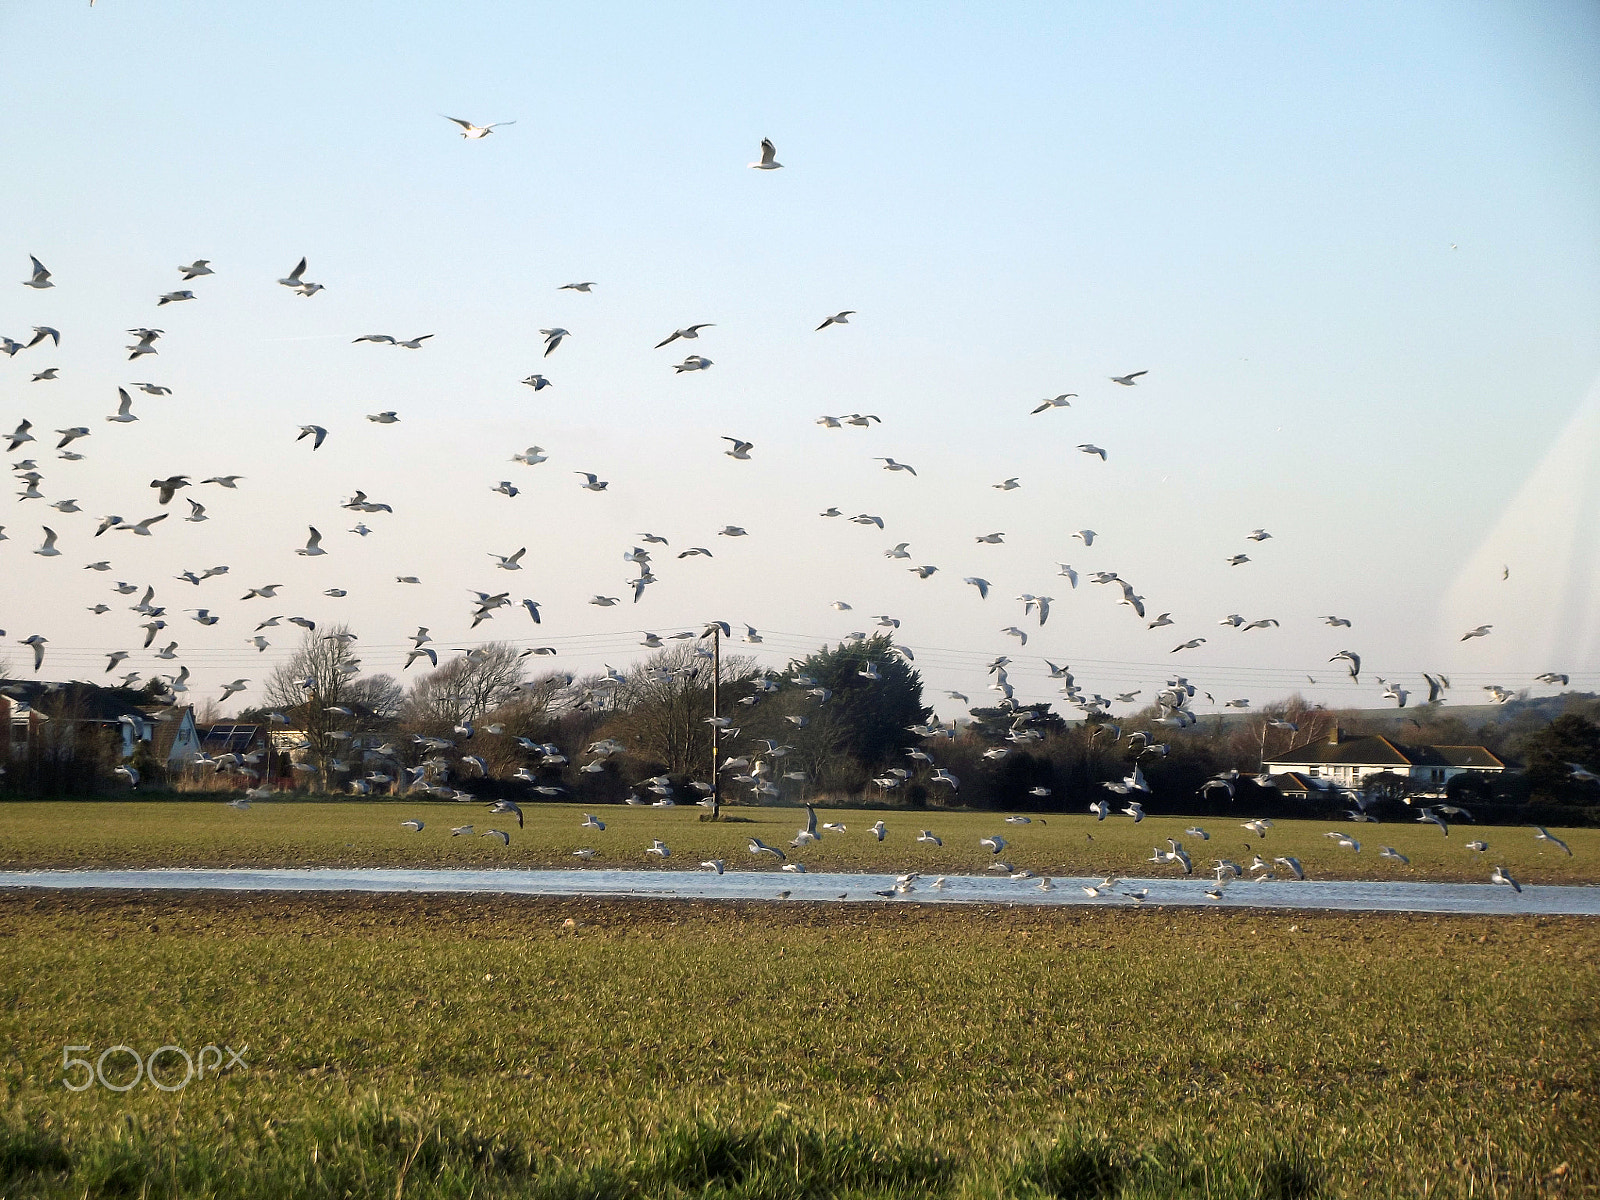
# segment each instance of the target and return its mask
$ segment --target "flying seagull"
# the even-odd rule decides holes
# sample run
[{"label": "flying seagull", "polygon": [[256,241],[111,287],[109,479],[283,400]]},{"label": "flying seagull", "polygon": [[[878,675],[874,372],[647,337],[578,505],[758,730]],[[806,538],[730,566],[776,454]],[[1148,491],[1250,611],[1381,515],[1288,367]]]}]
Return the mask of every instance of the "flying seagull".
[{"label": "flying seagull", "polygon": [[[761,142],[761,158],[759,162],[747,165],[754,169],[769,170],[780,169],[784,165],[776,161],[775,157],[776,151],[773,142],[767,138],[763,138]],[[34,260],[37,266],[37,260]]]},{"label": "flying seagull", "polygon": [[828,317],[817,327],[815,331],[820,331],[832,325],[840,325],[849,323],[848,318],[855,314],[855,310],[844,310]]},{"label": "flying seagull", "polygon": [[1124,386],[1135,386],[1138,378],[1148,373],[1148,370],[1141,370],[1121,376],[1110,377],[1111,381]]},{"label": "flying seagull", "polygon": [[[51,274],[36,257],[30,256],[32,267],[32,273],[30,278],[23,281],[23,285],[38,289],[50,288],[54,286],[51,280]],[[764,147],[770,147],[770,143],[763,143]]]},{"label": "flying seagull", "polygon": [[498,122],[483,126],[477,126],[465,120],[441,114],[445,119],[449,120],[461,127],[463,138],[469,140],[480,140],[490,135],[495,128],[515,124],[515,121]]},{"label": "flying seagull", "polygon": [[678,339],[698,339],[700,329],[714,327],[714,323],[698,323],[685,328],[678,329],[660,342],[656,344],[654,348],[661,348]]}]

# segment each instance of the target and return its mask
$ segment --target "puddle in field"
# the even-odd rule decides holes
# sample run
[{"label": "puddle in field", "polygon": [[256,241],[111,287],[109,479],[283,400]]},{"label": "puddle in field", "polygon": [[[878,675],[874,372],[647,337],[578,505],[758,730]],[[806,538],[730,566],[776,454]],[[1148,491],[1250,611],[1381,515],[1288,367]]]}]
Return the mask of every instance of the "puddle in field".
[{"label": "puddle in field", "polygon": [[[718,900],[779,900],[781,891],[794,901],[886,902],[878,893],[895,887],[894,875],[737,871],[718,876],[710,872],[589,869],[546,870],[354,869],[160,869],[132,870],[0,871],[0,888],[281,891],[445,892]],[[1183,878],[1126,879],[1107,895],[1089,896],[1082,889],[1097,880],[1057,877],[1052,891],[1040,891],[1039,881],[964,875],[947,877],[944,887],[935,889],[931,877],[916,879],[910,893],[892,898],[893,903],[998,903],[1040,906],[1137,904],[1125,893],[1149,890],[1143,903],[1234,907],[1487,914],[1559,914],[1600,916],[1600,886],[1525,886],[1520,894],[1503,885],[1480,884],[1349,881],[1240,881],[1229,884],[1221,901],[1208,898],[1209,879]]]}]

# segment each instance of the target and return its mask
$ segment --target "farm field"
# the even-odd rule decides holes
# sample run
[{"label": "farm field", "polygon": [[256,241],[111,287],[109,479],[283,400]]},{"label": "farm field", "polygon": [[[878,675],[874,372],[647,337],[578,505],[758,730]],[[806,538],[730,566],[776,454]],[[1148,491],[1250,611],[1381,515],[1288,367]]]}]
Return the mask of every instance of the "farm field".
[{"label": "farm field", "polygon": [[[0,803],[0,869],[119,867],[575,867],[574,849],[593,848],[595,866],[681,870],[713,858],[725,859],[730,869],[777,870],[771,857],[751,858],[746,845],[751,836],[783,849],[815,871],[981,872],[996,857],[978,841],[999,833],[1008,843],[1000,857],[1018,867],[1056,876],[1157,875],[1177,870],[1148,862],[1153,848],[1174,837],[1187,846],[1200,876],[1214,858],[1229,857],[1247,866],[1254,856],[1292,855],[1302,862],[1308,878],[1486,882],[1493,865],[1503,865],[1523,884],[1600,883],[1600,829],[1551,830],[1573,849],[1571,857],[1525,828],[1455,824],[1447,837],[1432,824],[1278,821],[1263,841],[1240,826],[1253,814],[1199,820],[1211,841],[1185,833],[1193,819],[1149,815],[1139,825],[1121,815],[1098,821],[1090,814],[1034,816],[1030,825],[1006,825],[1003,814],[939,810],[818,809],[819,821],[845,824],[845,833],[824,832],[823,841],[794,851],[787,846],[806,819],[800,808],[729,808],[724,823],[701,822],[699,807],[654,808],[613,805],[594,810],[605,831],[580,828],[584,810],[568,804],[528,805],[521,830],[515,816],[490,816],[486,805],[404,800],[269,801],[240,812],[217,800]],[[1357,854],[1324,835],[1334,830],[1362,843]],[[673,853],[664,861],[643,852],[658,837]],[[1408,866],[1378,856],[1384,844],[1411,858]],[[512,838],[508,847],[480,834],[504,828]],[[943,846],[915,841],[922,829],[932,829]],[[870,831],[880,818],[888,831],[881,844]],[[404,830],[400,821],[422,819],[422,833]],[[452,838],[451,828],[469,824],[476,834]],[[1465,847],[1478,838],[1490,845],[1483,853]]]},{"label": "farm field", "polygon": [[[11,1050],[0,1069],[0,1196],[441,1196],[1588,1196],[1600,1193],[1600,923],[1578,919],[891,907],[865,912],[824,906],[401,896],[110,893],[91,897],[20,891],[0,894],[0,1038]],[[245,1065],[163,1092],[142,1081],[126,1092],[64,1087],[63,1054],[95,1060],[109,1046],[241,1049]],[[134,1075],[121,1052],[105,1064],[114,1085]],[[169,1052],[161,1077],[181,1083],[182,1062]]]}]

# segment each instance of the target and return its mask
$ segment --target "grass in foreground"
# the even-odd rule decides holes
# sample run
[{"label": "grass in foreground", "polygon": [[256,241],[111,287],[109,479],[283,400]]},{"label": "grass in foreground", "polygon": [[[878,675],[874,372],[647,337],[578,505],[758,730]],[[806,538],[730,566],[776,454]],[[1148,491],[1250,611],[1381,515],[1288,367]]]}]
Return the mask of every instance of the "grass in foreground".
[{"label": "grass in foreground", "polygon": [[[819,809],[819,820],[844,823],[848,831],[794,852],[786,846],[806,820],[803,808],[731,808],[729,822],[703,823],[693,805],[666,809],[607,806],[593,811],[608,825],[604,833],[580,828],[583,809],[562,803],[527,806],[522,830],[514,817],[490,817],[487,804],[354,800],[321,803],[269,801],[240,812],[221,802],[52,802],[0,804],[0,870],[57,867],[574,867],[573,849],[595,848],[594,866],[691,870],[701,860],[721,857],[736,869],[777,869],[770,858],[752,859],[745,846],[751,835],[784,849],[813,870],[980,873],[995,858],[978,840],[999,833],[1009,842],[1002,858],[1045,875],[1159,875],[1174,871],[1146,861],[1170,836],[1186,844],[1201,875],[1213,858],[1299,857],[1309,878],[1486,882],[1493,864],[1502,864],[1524,884],[1600,883],[1600,829],[1552,830],[1572,847],[1573,856],[1535,838],[1532,828],[1455,825],[1447,838],[1429,824],[1280,821],[1263,841],[1240,826],[1251,813],[1198,821],[1213,837],[1207,842],[1185,832],[1195,819],[1152,816],[1137,824],[1120,815],[1100,822],[1088,814],[1047,815],[1027,825],[1007,826],[1001,813]],[[450,837],[452,826],[507,829],[510,846],[482,837]],[[1324,835],[1333,829],[1352,836],[1364,845],[1360,854],[1339,847]],[[664,863],[643,853],[654,837],[667,841],[674,855]],[[1405,866],[1377,856],[1380,845],[1391,845],[1412,860]],[[945,842],[941,848],[914,840],[920,830],[931,829]],[[869,829],[881,817],[890,832],[880,844]],[[411,816],[426,822],[420,835],[399,828]],[[1469,851],[1466,842],[1488,841],[1488,852]]]},{"label": "grass in foreground", "polygon": [[[0,1195],[483,1196],[1578,1196],[1599,1194],[1600,922],[1545,918],[1335,917],[1228,912],[935,909],[399,897],[8,893],[0,898],[0,1038],[13,1050],[0,1077]],[[165,1094],[142,1084],[126,1094],[62,1087],[62,1046],[201,1044],[249,1045],[247,1068]]]}]

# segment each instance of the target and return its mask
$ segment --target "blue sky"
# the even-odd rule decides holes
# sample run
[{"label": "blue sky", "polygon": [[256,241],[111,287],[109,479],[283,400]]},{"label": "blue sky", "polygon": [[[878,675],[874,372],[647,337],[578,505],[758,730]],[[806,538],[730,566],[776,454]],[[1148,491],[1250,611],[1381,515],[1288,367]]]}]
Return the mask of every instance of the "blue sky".
[{"label": "blue sky", "polygon": [[[15,280],[35,253],[56,273],[52,291],[0,286],[0,334],[59,325],[64,345],[0,361],[0,425],[94,426],[80,464],[39,456],[47,499],[79,498],[82,517],[14,503],[0,522],[0,629],[49,636],[57,675],[95,673],[101,651],[133,647],[130,616],[82,612],[105,588],[81,564],[111,556],[115,577],[158,582],[169,605],[215,604],[225,622],[177,631],[204,678],[264,677],[275,655],[251,651],[244,588],[283,579],[289,609],[356,627],[377,670],[417,623],[466,639],[465,589],[514,586],[547,606],[538,631],[501,617],[472,634],[556,642],[578,672],[632,657],[637,637],[719,617],[775,631],[758,651],[773,662],[892,613],[933,686],[973,689],[993,654],[1074,662],[1090,689],[1160,684],[1168,666],[1256,700],[1283,694],[1350,642],[1383,672],[1454,671],[1468,688],[1558,668],[1600,686],[1600,663],[1499,660],[1440,626],[1442,603],[1600,375],[1600,13],[1585,4],[820,6],[279,5],[251,8],[103,1],[0,9],[13,69],[0,78],[13,169],[0,182]],[[167,522],[149,542],[91,536],[90,514],[150,515],[149,477],[244,473],[237,495],[210,488],[211,522]],[[623,595],[625,552],[645,528],[716,552],[715,560],[657,560],[658,583],[638,606],[590,607],[592,594]],[[1055,576],[1061,562],[1119,572],[1177,624],[1150,632],[1106,591]],[[700,320],[711,371],[677,376],[659,338]],[[138,425],[105,425],[119,383],[148,378],[173,386],[172,398],[140,397]],[[358,486],[399,511],[364,541],[336,505]],[[153,308],[193,257],[214,260],[193,304]],[[1052,622],[1018,647],[1022,591],[1057,596]],[[122,330],[154,322],[168,331],[157,357],[126,365]],[[328,291],[304,301],[273,285],[303,253]],[[437,335],[421,352],[349,344],[366,332]],[[923,584],[881,553],[900,540],[941,573]],[[855,410],[884,417],[872,430],[822,431],[816,416]],[[1534,588],[1496,632],[1548,627]],[[229,563],[227,590],[171,582],[179,570]],[[468,143],[439,114],[518,123]],[[817,517],[828,505],[885,516],[884,533]],[[1330,672],[1311,692],[1333,703],[1374,703]],[[1215,624],[1234,611],[1283,623],[1245,638]],[[308,523],[330,533],[327,559],[296,559]],[[761,136],[775,139],[784,171],[748,171]],[[525,545],[530,568],[511,578],[486,557]],[[31,556],[45,522],[62,533],[62,558]],[[331,429],[315,456],[293,438],[304,421]],[[749,464],[723,458],[723,434],[757,443]],[[573,336],[547,360],[537,330],[555,324]],[[533,442],[552,460],[532,470],[506,460]],[[1072,408],[1029,415],[1040,397],[1077,392]],[[1532,554],[1517,576],[1573,572]],[[606,494],[579,490],[575,469],[612,480]],[[917,478],[880,471],[877,454],[915,464]],[[823,315],[849,307],[851,325],[814,333]],[[516,382],[537,369],[556,384],[536,395]],[[996,583],[988,603],[959,581],[970,574]],[[588,297],[555,289],[576,278],[599,281]],[[1354,630],[1327,630],[1320,613],[1350,615]],[[488,490],[507,477],[524,490],[511,501]],[[383,408],[401,412],[396,427],[361,419]],[[1145,368],[1135,389],[1107,377]]]}]

